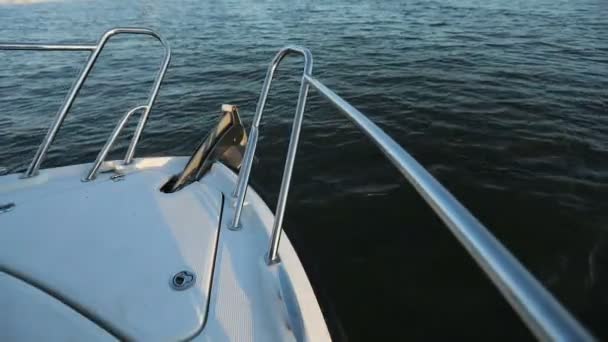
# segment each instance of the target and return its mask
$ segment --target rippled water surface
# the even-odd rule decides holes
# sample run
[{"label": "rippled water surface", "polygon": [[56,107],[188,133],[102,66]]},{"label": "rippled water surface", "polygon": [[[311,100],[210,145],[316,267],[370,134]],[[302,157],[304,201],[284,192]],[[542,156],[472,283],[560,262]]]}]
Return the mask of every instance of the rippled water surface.
[{"label": "rippled water surface", "polygon": [[[294,43],[309,47],[315,56],[315,74],[383,127],[468,206],[595,335],[608,339],[608,1],[580,0],[309,1],[259,1],[237,0],[197,1],[4,1],[0,1],[0,41],[95,42],[104,30],[114,26],[147,26],[158,30],[172,43],[173,59],[137,155],[188,155],[213,123],[221,103],[236,103],[249,124],[268,61],[281,46]],[[514,340],[531,338],[527,330],[447,229],[443,227],[419,197],[360,132],[313,92],[306,113],[285,226],[312,282],[335,339],[359,341],[385,338]],[[144,100],[163,52],[149,39],[118,37],[110,42],[82,91],[43,166],[52,166],[91,161],[121,114]],[[18,172],[26,167],[85,58],[87,53],[0,52],[0,164]],[[287,62],[274,85],[264,121],[252,182],[274,208],[297,92],[300,61]],[[127,147],[126,135],[114,155],[119,157]]]}]

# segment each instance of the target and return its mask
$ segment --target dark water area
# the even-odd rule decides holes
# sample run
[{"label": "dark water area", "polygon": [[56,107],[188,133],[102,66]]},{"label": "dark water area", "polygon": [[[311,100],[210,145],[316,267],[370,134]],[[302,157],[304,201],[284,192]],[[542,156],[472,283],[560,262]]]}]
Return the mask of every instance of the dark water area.
[{"label": "dark water area", "polygon": [[[174,56],[136,155],[188,155],[212,125],[222,103],[238,104],[247,125],[251,120],[267,64],[278,49],[288,43],[310,47],[315,58],[314,74],[379,124],[453,192],[597,337],[608,339],[608,53],[608,1],[597,0],[300,1],[289,0],[280,2],[237,0],[199,1],[64,1],[9,5],[0,0],[0,41],[95,42],[103,31],[114,26],[145,26],[159,30],[170,42]],[[399,174],[353,125],[312,91],[306,112],[284,226],[306,269],[336,340],[528,340],[532,336],[470,257]],[[118,37],[107,45],[42,167],[92,161],[118,119],[126,111],[144,101],[163,52],[150,39]],[[0,52],[0,164],[14,171],[24,171],[84,60],[87,53]],[[262,125],[260,143],[252,176],[256,189],[275,207],[297,93],[301,60],[288,61],[275,81]],[[129,143],[125,134],[113,156],[119,158]]]}]

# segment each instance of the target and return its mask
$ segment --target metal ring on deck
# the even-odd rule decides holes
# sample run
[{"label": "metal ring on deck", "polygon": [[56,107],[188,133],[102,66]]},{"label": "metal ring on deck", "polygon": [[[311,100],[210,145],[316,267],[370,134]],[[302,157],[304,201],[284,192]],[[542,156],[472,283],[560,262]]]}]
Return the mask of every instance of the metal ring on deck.
[{"label": "metal ring on deck", "polygon": [[187,289],[191,287],[195,284],[196,280],[196,275],[192,272],[184,270],[177,273],[172,277],[170,284],[173,289],[178,291],[182,291]]}]

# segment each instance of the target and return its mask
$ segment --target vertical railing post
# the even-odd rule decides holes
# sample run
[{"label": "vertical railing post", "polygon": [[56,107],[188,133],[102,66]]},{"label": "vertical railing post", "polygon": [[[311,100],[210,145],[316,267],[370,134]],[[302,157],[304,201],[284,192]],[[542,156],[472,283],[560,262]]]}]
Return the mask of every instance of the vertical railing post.
[{"label": "vertical railing post", "polygon": [[[291,140],[295,139],[296,146],[292,146],[293,141],[290,141],[290,145],[283,178],[281,188],[281,193],[287,194],[293,166],[293,161],[289,162],[289,156],[295,157],[295,152],[297,145],[308,87],[303,76],[311,75],[313,62],[312,55],[308,49],[294,46],[288,46],[277,53],[268,68],[252,124],[242,166],[238,175],[237,184],[232,195],[236,198],[234,216],[229,228],[237,231],[240,227],[240,221],[246,194],[259,133],[259,126],[275,71],[284,57],[290,53],[296,53],[304,56],[304,70],[302,76],[302,81],[292,131]],[[279,200],[276,217],[281,217],[282,222],[283,213],[279,213],[280,205],[283,205],[282,211],[284,212],[285,200]],[[280,237],[280,233],[272,233],[277,236],[277,244]],[[273,244],[274,238],[271,242],[271,247]]]},{"label": "vertical railing post", "polygon": [[237,231],[240,227],[240,220],[252,166],[254,156],[257,145],[259,125],[264,109],[274,73],[281,58],[280,53],[275,56],[267,71],[264,82],[256,108],[256,111],[252,123],[244,157],[244,161],[238,176],[237,183],[232,196],[236,198],[235,207],[235,213],[230,228]]},{"label": "vertical railing post", "polygon": [[100,40],[97,45],[96,48],[89,57],[87,63],[80,73],[78,78],[71,88],[67,96],[57,114],[42,143],[37,150],[33,159],[25,172],[22,176],[24,178],[28,178],[36,175],[45,156],[48,150],[64,120],[84,82],[90,72],[96,61],[108,36],[105,34]]},{"label": "vertical railing post", "polygon": [[298,100],[288,150],[276,209],[275,218],[272,230],[269,249],[266,262],[270,265],[279,262],[278,250],[282,232],[282,226],[291,179],[300,135],[304,111],[309,88],[309,85],[303,75],[301,83]]},{"label": "vertical railing post", "polygon": [[130,164],[133,159],[136,147],[141,137],[144,128],[149,116],[149,114],[156,99],[165,74],[170,62],[171,56],[171,51],[167,42],[160,36],[156,34],[156,36],[164,47],[165,51],[161,68],[156,75],[155,80],[146,105],[146,108],[138,124],[129,146],[124,159],[124,164]]}]

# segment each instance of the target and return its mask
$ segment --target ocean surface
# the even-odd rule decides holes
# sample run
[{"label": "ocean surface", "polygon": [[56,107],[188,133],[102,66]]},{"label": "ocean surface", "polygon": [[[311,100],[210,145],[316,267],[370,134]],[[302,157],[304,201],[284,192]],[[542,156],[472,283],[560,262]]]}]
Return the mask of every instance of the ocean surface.
[{"label": "ocean surface", "polygon": [[[608,2],[604,0],[396,0],[372,1],[342,0],[306,1],[221,0],[29,1],[0,0],[0,41],[95,42],[104,31],[115,26],[146,26],[157,30],[170,41],[174,56],[136,155],[188,155],[214,123],[222,103],[238,104],[246,124],[250,123],[267,65],[275,52],[286,44],[300,44],[313,50],[315,75],[383,127],[468,207],[595,335],[608,340]],[[306,112],[284,226],[311,279],[334,338],[339,341],[422,340],[532,340],[532,336],[476,264],[404,179],[351,123],[312,91]],[[43,167],[92,161],[121,114],[144,101],[163,53],[154,40],[137,37],[117,37],[108,44],[51,149]],[[0,165],[16,172],[25,169],[88,54],[81,52],[0,52]],[[293,58],[281,69],[270,95],[252,176],[254,185],[271,207],[275,206],[297,94],[301,61]],[[128,139],[126,133],[112,156],[118,158],[126,151]]]}]

